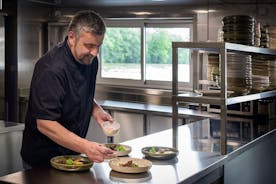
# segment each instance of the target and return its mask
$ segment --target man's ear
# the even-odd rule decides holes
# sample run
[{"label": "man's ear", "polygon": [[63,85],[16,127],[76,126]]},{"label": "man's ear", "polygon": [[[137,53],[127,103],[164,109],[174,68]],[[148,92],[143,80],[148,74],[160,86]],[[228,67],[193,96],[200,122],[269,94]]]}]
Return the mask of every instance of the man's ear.
[{"label": "man's ear", "polygon": [[68,37],[74,37],[75,36],[73,31],[69,31],[68,33]]},{"label": "man's ear", "polygon": [[68,41],[69,45],[72,45],[74,43],[75,37],[75,33],[73,31],[69,31],[68,34]]}]

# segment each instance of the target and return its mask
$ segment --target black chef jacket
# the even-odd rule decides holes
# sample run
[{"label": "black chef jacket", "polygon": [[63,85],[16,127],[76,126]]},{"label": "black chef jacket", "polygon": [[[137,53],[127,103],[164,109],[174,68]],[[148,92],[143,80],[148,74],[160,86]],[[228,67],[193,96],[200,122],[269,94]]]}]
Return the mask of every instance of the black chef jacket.
[{"label": "black chef jacket", "polygon": [[98,61],[96,57],[90,66],[81,64],[75,60],[68,46],[66,37],[64,42],[61,43],[48,52],[36,63],[32,79],[31,84],[28,108],[25,121],[25,128],[23,134],[23,139],[21,151],[21,155],[23,160],[32,166],[49,165],[49,161],[53,156],[71,154],[78,154],[57,144],[38,131],[36,121],[38,119],[51,120],[59,122],[63,126],[81,137],[85,137],[88,129],[92,111],[94,97],[96,76],[98,67]]}]

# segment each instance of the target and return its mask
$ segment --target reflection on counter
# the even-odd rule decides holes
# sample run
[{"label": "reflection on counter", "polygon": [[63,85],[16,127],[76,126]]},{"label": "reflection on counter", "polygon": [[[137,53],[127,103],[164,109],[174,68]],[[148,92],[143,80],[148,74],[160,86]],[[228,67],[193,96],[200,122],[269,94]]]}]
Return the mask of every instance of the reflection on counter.
[{"label": "reflection on counter", "polygon": [[[275,120],[270,121],[265,119],[254,119],[250,119],[233,117],[232,120],[227,122],[227,153],[231,152],[243,145],[262,135],[275,128]],[[197,151],[220,152],[220,120],[206,119],[207,123],[203,124],[193,124],[193,126],[190,126],[192,136],[191,145],[191,149]],[[228,118],[231,119],[231,117]]]},{"label": "reflection on counter", "polygon": [[118,172],[111,170],[109,175],[110,179],[111,180],[115,182],[132,183],[142,183],[147,181],[151,179],[152,177],[151,172],[146,172],[134,174],[127,174]]},{"label": "reflection on counter", "polygon": [[153,158],[143,157],[143,159],[147,159],[151,161],[152,163],[152,165],[170,165],[174,166],[177,162],[178,164],[178,158],[176,157],[172,159],[166,160],[158,160]]}]

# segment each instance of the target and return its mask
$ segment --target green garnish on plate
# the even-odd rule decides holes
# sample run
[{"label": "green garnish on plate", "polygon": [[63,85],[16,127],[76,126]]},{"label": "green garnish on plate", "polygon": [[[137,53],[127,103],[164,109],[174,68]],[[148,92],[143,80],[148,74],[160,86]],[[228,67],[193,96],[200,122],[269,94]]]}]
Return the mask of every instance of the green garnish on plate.
[{"label": "green garnish on plate", "polygon": [[70,158],[68,159],[66,159],[66,164],[69,165],[73,165],[74,161]]},{"label": "green garnish on plate", "polygon": [[155,154],[156,152],[156,151],[155,147],[151,147],[149,151],[149,153]]},{"label": "green garnish on plate", "polygon": [[132,162],[131,168],[132,167],[138,167],[140,166],[136,163]]},{"label": "green garnish on plate", "polygon": [[117,145],[116,148],[117,151],[126,151],[124,147],[125,146],[119,145]]}]

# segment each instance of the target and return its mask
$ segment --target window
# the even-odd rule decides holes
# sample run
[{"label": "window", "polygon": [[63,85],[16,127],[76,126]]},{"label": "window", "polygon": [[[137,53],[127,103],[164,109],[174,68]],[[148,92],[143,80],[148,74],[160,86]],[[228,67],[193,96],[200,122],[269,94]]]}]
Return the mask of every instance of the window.
[{"label": "window", "polygon": [[[175,27],[169,28],[151,27],[147,26],[146,29],[146,77],[145,75],[146,80],[161,81],[172,81],[172,41],[190,41],[190,28],[179,28]],[[189,59],[189,51],[183,49],[179,51],[179,60],[180,62],[178,67],[182,71],[187,71],[185,72],[178,72],[185,75],[179,75],[179,82],[190,82]]]},{"label": "window", "polygon": [[[99,82],[103,82],[121,85],[149,86],[157,86],[161,88],[170,88],[172,79],[172,41],[191,41],[192,35],[192,22],[185,20],[144,21],[138,20],[129,21],[107,21],[107,30],[102,48],[100,54],[101,61]],[[192,81],[191,76],[190,53],[188,49],[179,49],[179,71],[179,81],[189,85]]]},{"label": "window", "polygon": [[111,78],[132,79],[141,80],[141,69],[140,65],[141,61],[141,33],[140,28],[129,28],[111,27],[113,28],[108,28],[105,36],[104,45],[101,51],[101,76],[104,78]]}]

